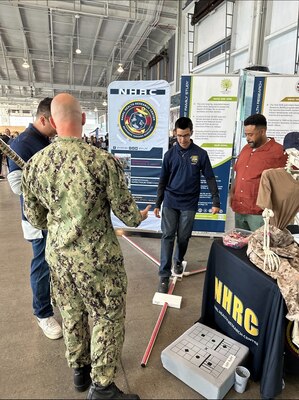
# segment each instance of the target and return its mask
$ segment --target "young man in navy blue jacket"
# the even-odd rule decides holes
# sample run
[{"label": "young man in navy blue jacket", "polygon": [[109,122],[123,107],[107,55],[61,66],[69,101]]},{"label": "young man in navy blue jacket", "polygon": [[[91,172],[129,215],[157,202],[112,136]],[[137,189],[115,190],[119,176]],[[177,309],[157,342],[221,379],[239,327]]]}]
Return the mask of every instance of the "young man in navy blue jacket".
[{"label": "young man in navy blue jacket", "polygon": [[[9,173],[7,178],[11,188],[14,193],[20,195],[22,210],[22,226],[24,238],[32,243],[33,257],[31,263],[30,279],[33,296],[33,312],[37,319],[38,324],[46,336],[50,339],[57,339],[62,337],[62,329],[53,316],[53,308],[51,303],[50,286],[50,276],[49,267],[45,259],[45,252],[47,232],[34,228],[28,221],[24,215],[23,210],[23,199],[21,189],[21,183],[22,171],[13,161],[9,159]],[[52,98],[45,98],[38,105],[35,121],[28,126],[27,129],[11,142],[9,142],[11,148],[26,162],[36,153],[50,144],[50,138],[56,136],[56,131],[50,124],[49,119],[51,115],[50,109]]]},{"label": "young man in navy blue jacket", "polygon": [[[160,208],[163,201],[163,205],[161,227],[162,231],[161,246],[161,252],[159,272],[160,280],[158,291],[162,293],[167,293],[171,274],[172,258],[174,259],[174,273],[178,275],[182,274],[183,270],[182,263],[187,250],[189,240],[191,236],[194,218],[197,211],[200,192],[200,177],[202,173],[205,178],[210,192],[212,196],[212,214],[218,213],[220,209],[220,201],[218,188],[209,157],[206,151],[193,143],[191,136],[193,132],[193,125],[191,119],[184,117],[180,117],[175,124],[175,128],[177,143],[171,149],[167,151],[164,157],[158,188],[157,199],[154,211],[155,217],[160,218]],[[173,257],[174,243],[177,234],[177,240],[175,252]]]}]

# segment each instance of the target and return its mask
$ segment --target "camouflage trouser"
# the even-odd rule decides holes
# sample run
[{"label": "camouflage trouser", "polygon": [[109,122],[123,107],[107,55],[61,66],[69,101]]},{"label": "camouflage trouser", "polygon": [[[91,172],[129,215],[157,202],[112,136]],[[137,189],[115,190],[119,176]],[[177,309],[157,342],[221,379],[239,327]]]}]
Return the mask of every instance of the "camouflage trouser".
[{"label": "camouflage trouser", "polygon": [[[104,386],[114,381],[116,370],[119,363],[124,337],[125,301],[127,285],[127,278],[123,264],[101,266],[93,264],[89,265],[86,261],[60,256],[55,257],[48,257],[51,273],[53,292],[62,316],[64,337],[66,348],[66,357],[71,368],[81,367],[91,362],[92,366],[91,378],[94,382]],[[88,315],[93,319],[93,327],[91,337],[89,332]]]},{"label": "camouflage trouser", "polygon": [[280,265],[278,271],[270,271],[268,268],[264,270],[264,263],[265,253],[263,247],[264,228],[262,227],[257,230],[250,236],[248,244],[247,254],[252,263],[253,263],[261,269],[268,275],[277,280],[277,283],[284,299],[288,310],[287,318],[292,321],[299,320],[299,247],[288,230],[282,230],[270,225],[270,249],[278,255],[280,260]]}]

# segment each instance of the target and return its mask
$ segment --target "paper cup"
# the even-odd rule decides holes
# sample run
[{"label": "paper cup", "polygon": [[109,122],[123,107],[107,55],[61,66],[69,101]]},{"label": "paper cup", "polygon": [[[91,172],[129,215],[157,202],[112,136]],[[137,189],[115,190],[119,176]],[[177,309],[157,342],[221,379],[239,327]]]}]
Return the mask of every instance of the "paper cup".
[{"label": "paper cup", "polygon": [[246,389],[247,383],[250,376],[250,373],[248,369],[242,366],[238,366],[235,371],[235,383],[234,387],[235,391],[239,393],[243,393]]}]

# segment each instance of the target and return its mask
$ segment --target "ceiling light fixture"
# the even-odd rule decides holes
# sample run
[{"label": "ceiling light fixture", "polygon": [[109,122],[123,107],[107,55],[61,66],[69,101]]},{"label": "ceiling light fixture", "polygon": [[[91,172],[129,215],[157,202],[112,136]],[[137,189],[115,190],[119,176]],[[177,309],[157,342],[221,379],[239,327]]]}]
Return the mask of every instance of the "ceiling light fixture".
[{"label": "ceiling light fixture", "polygon": [[24,35],[24,54],[22,66],[25,69],[29,69],[30,67],[29,63],[28,62],[28,49],[26,43],[26,38]]},{"label": "ceiling light fixture", "polygon": [[107,102],[105,98],[102,104],[105,108],[106,107],[108,103]]},{"label": "ceiling light fixture", "polygon": [[121,54],[122,46],[122,41],[120,41],[120,46],[119,51],[120,61],[118,65],[119,65],[117,71],[119,73],[123,73],[124,71],[124,70],[122,62]]},{"label": "ceiling light fixture", "polygon": [[94,109],[94,112],[97,112],[98,110],[96,106]]},{"label": "ceiling light fixture", "polygon": [[26,58],[23,58],[23,60],[22,67],[26,69],[29,69],[30,67],[30,66]]},{"label": "ceiling light fixture", "polygon": [[124,72],[123,64],[121,63],[118,64],[119,66],[117,70],[117,72],[122,73]]},{"label": "ceiling light fixture", "polygon": [[79,42],[79,19],[80,17],[77,13],[75,16],[76,20],[77,36],[77,46],[76,51],[75,49],[76,54],[81,54],[81,52]]}]

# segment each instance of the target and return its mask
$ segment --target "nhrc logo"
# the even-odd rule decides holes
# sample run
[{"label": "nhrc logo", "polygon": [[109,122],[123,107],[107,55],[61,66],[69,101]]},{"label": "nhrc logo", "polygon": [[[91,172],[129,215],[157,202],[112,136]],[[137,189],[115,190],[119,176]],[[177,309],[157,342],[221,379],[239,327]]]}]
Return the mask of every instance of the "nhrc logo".
[{"label": "nhrc logo", "polygon": [[119,115],[119,125],[121,130],[125,135],[131,139],[136,140],[142,140],[147,138],[152,135],[155,130],[157,122],[157,118],[155,110],[153,109],[151,105],[143,101],[131,101],[124,106],[121,111]]}]

